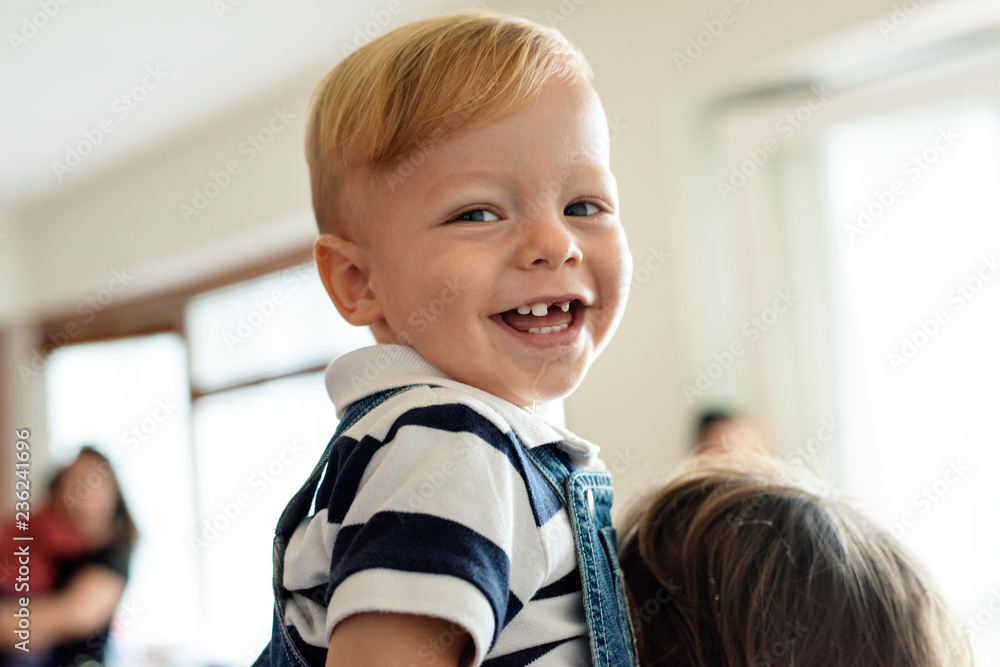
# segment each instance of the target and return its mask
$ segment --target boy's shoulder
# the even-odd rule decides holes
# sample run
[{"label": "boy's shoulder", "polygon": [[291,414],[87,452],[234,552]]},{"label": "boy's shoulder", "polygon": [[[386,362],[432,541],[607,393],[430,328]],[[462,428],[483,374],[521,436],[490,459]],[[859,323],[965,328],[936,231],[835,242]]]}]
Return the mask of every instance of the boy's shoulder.
[{"label": "boy's shoulder", "polygon": [[[404,426],[423,426],[457,433],[466,432],[481,434],[516,434],[520,440],[520,434],[529,423],[498,404],[498,399],[469,387],[435,379],[436,380],[397,387],[392,394],[358,419],[344,434],[353,439],[367,435],[382,440]],[[535,443],[524,443],[530,447]]]},{"label": "boy's shoulder", "polygon": [[464,440],[463,453],[470,454],[469,444],[503,452],[506,457],[521,459],[527,451],[543,445],[555,445],[568,456],[577,469],[598,470],[606,469],[597,446],[567,430],[551,425],[528,412],[492,395],[455,382],[456,386],[437,384],[421,384],[408,387],[394,394],[361,418],[343,433],[353,441],[369,437],[381,443],[395,442],[415,436],[399,435],[407,427],[418,427],[425,433],[429,430],[447,433],[447,440]]},{"label": "boy's shoulder", "polygon": [[404,425],[433,425],[452,432],[483,433],[515,441],[527,449],[558,442],[579,468],[603,468],[595,445],[562,428],[551,424],[527,410],[480,389],[451,379],[428,362],[411,348],[399,345],[375,345],[342,355],[328,366],[325,377],[327,389],[342,419],[350,406],[382,392],[394,392],[363,415],[342,433],[355,441],[367,436],[382,441]]}]

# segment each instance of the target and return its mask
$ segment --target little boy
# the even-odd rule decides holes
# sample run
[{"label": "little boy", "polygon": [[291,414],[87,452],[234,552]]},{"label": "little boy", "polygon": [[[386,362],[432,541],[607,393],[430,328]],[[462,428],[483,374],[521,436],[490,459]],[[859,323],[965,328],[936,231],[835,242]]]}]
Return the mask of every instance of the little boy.
[{"label": "little boy", "polygon": [[616,328],[625,304],[632,262],[618,217],[617,187],[609,168],[607,123],[583,57],[557,31],[508,17],[475,12],[425,21],[401,27],[352,53],[325,78],[316,95],[306,138],[314,207],[321,235],[316,244],[317,263],[324,285],[340,314],[353,325],[370,327],[378,344],[343,356],[331,363],[325,380],[342,422],[321,463],[280,520],[275,543],[275,626],[271,644],[257,664],[332,665],[634,665],[633,648],[610,523],[611,484],[593,445],[534,416],[536,406],[573,392]]}]

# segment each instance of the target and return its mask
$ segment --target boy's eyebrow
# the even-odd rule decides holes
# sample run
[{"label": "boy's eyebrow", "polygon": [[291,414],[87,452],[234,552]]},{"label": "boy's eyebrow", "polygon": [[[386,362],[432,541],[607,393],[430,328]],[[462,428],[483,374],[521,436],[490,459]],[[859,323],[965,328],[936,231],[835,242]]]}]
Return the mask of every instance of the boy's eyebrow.
[{"label": "boy's eyebrow", "polygon": [[[429,197],[434,195],[439,190],[453,187],[456,181],[464,183],[480,184],[507,183],[523,178],[525,172],[515,169],[459,169],[439,179],[426,191]],[[571,177],[592,176],[603,178],[609,176],[613,179],[610,169],[603,165],[595,164],[586,158],[585,154],[581,153],[579,157],[566,164],[548,182],[537,184],[542,187],[556,183],[567,183]]]},{"label": "boy's eyebrow", "polygon": [[493,184],[499,181],[508,182],[517,175],[511,171],[498,172],[497,170],[464,170],[458,169],[452,173],[437,180],[426,190],[426,199],[435,199],[442,190],[446,191],[454,187],[458,184],[485,185]]}]

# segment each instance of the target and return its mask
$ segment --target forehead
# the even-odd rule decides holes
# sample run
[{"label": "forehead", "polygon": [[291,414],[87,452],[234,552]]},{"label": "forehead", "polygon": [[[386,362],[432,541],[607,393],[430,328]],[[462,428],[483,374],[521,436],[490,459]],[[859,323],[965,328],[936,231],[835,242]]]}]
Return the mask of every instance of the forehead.
[{"label": "forehead", "polygon": [[542,86],[537,96],[512,114],[492,123],[465,131],[441,143],[437,162],[440,167],[456,163],[467,164],[472,161],[508,161],[534,163],[541,159],[571,163],[599,162],[606,165],[608,160],[608,128],[604,112],[596,93],[586,81],[551,80]]},{"label": "forehead", "polygon": [[489,123],[472,127],[441,139],[434,135],[419,143],[411,153],[379,174],[370,174],[364,178],[367,201],[401,190],[418,188],[423,191],[452,176],[462,176],[472,170],[489,171],[495,175],[535,175],[543,169],[609,168],[609,135],[606,117],[597,94],[586,81],[550,80],[542,86],[537,96],[510,115]]}]

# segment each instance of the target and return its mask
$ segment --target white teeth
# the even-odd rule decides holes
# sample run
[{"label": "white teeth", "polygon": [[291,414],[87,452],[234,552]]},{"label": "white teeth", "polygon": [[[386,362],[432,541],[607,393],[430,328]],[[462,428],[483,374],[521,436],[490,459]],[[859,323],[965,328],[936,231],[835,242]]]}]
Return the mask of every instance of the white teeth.
[{"label": "white teeth", "polygon": [[528,330],[529,333],[534,334],[542,334],[557,333],[567,329],[569,326],[569,324],[563,324],[561,325],[541,327],[533,327]]},{"label": "white teeth", "polygon": [[[525,304],[517,307],[516,310],[519,314],[524,315],[531,314],[539,317],[547,315],[550,307],[545,303],[539,302],[531,304]],[[571,305],[571,301],[553,304],[552,308],[558,307],[564,312],[569,312]]]}]

